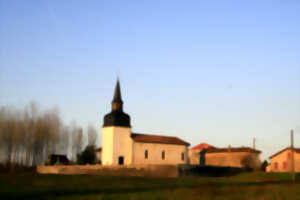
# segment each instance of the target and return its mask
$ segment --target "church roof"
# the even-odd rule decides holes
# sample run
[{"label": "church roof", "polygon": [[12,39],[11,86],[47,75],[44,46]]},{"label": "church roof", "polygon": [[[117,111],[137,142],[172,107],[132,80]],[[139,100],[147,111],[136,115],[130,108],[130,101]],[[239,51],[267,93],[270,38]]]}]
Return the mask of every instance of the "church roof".
[{"label": "church roof", "polygon": [[114,94],[113,102],[122,102],[121,93],[119,80],[117,80],[117,83],[115,87]]},{"label": "church roof", "polygon": [[170,136],[154,135],[144,134],[132,133],[131,135],[132,139],[136,142],[149,143],[154,143],[169,144],[173,144],[189,146],[190,145],[189,143],[184,141],[179,138]]},{"label": "church roof", "polygon": [[261,153],[261,151],[248,147],[228,147],[226,148],[208,148],[206,151],[206,153],[216,153],[233,152],[244,152],[257,153]]},{"label": "church roof", "polygon": [[115,87],[114,94],[112,102],[112,111],[104,116],[104,120],[103,127],[116,126],[127,127],[131,127],[130,124],[130,116],[124,112],[123,111],[123,102],[121,97],[121,93],[119,80],[118,79]]}]

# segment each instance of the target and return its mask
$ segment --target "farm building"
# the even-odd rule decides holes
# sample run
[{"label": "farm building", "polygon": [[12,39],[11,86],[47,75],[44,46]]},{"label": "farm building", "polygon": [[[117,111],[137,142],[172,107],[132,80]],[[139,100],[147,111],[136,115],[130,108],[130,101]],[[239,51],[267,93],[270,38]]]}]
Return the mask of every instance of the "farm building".
[{"label": "farm building", "polygon": [[[292,149],[289,147],[286,148],[276,153],[269,157],[270,161],[270,165],[267,167],[267,171],[272,172],[287,172],[291,171],[292,163]],[[300,172],[300,148],[294,148],[294,162],[295,170],[296,172]]]},{"label": "farm building", "polygon": [[176,137],[159,135],[148,134],[132,133],[129,115],[123,112],[123,102],[121,96],[120,85],[118,80],[114,92],[114,97],[112,103],[112,111],[105,116],[102,131],[102,165],[120,165],[143,164],[167,164],[171,165],[187,163],[187,156],[189,143],[186,142]]},{"label": "farm building", "polygon": [[217,166],[240,167],[244,167],[255,168],[260,165],[260,161],[259,156],[261,151],[248,147],[233,147],[229,146],[226,148],[218,148],[208,144],[203,143],[194,147],[189,150],[190,159],[190,163],[194,165],[198,165],[199,164],[204,165]]},{"label": "farm building", "polygon": [[202,150],[210,148],[215,148],[215,147],[209,144],[205,143],[200,143],[202,144],[199,144],[195,146],[190,149],[189,150],[189,160],[190,164],[196,165],[200,164],[200,153],[203,152],[204,154],[204,151]]}]

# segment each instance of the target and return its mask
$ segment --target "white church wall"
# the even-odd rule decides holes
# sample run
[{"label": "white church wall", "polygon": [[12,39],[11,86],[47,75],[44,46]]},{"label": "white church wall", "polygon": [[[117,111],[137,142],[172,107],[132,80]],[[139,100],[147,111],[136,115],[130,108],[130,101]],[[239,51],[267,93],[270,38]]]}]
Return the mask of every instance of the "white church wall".
[{"label": "white church wall", "polygon": [[103,146],[102,161],[103,165],[118,165],[119,163],[119,158],[121,155],[124,159],[124,164],[127,165],[132,163],[132,140],[130,136],[131,132],[131,128],[121,127],[104,127],[102,130],[102,140]]},{"label": "white church wall", "polygon": [[[134,164],[158,164],[162,165],[185,164],[187,161],[187,147],[183,145],[168,144],[146,143],[134,142],[133,149],[134,154],[133,161]],[[148,152],[148,157],[146,160],[145,156],[145,153],[146,149]],[[165,153],[165,157],[166,158],[162,159],[162,154],[163,150]],[[184,154],[184,158],[182,161],[182,152]]]},{"label": "white church wall", "polygon": [[113,152],[114,134],[114,127],[104,127],[102,130],[102,164],[105,165],[112,165],[113,163]]}]

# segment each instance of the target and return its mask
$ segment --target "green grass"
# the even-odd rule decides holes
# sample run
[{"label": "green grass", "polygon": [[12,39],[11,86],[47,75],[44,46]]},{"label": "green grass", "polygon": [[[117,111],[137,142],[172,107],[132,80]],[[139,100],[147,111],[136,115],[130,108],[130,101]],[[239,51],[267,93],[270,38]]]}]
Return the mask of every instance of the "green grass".
[{"label": "green grass", "polygon": [[169,178],[152,178],[130,177],[112,177],[85,175],[42,175],[26,172],[28,173],[9,173],[0,175],[0,199],[6,200],[15,199],[70,199],[74,200],[81,199],[188,199],[221,200],[228,199],[233,200],[237,199],[250,200],[269,200],[285,200],[294,200],[300,199],[300,174],[297,174],[297,180],[295,184],[292,184],[290,175],[285,173],[244,173],[233,177],[215,178],[191,177]]}]

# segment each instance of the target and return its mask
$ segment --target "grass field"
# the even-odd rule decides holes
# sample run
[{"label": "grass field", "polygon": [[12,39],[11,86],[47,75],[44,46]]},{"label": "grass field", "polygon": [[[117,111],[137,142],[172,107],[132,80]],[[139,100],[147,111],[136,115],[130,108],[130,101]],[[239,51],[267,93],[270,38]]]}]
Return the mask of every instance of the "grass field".
[{"label": "grass field", "polygon": [[74,200],[81,199],[172,199],[196,200],[194,199],[213,200],[222,200],[226,199],[235,200],[290,200],[300,200],[300,174],[297,174],[297,181],[293,185],[290,180],[290,175],[282,173],[244,173],[233,177],[217,178],[190,177],[170,178],[152,178],[130,177],[110,177],[86,175],[41,175],[30,172],[22,173],[8,173],[0,175],[0,200],[21,199],[70,199]]}]

